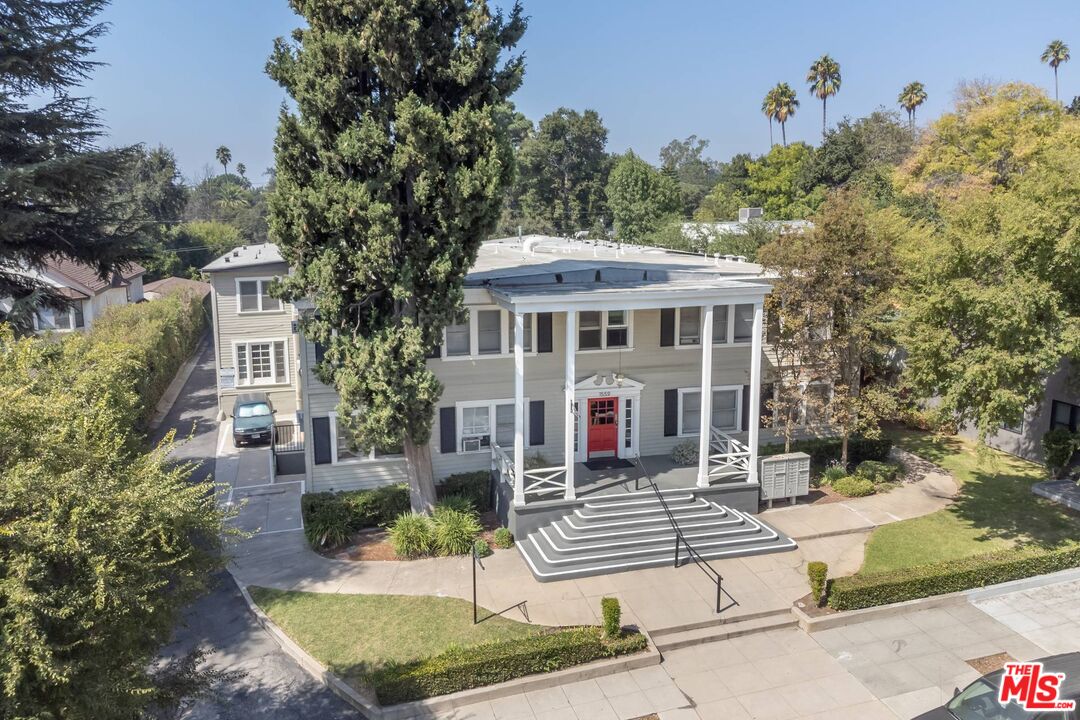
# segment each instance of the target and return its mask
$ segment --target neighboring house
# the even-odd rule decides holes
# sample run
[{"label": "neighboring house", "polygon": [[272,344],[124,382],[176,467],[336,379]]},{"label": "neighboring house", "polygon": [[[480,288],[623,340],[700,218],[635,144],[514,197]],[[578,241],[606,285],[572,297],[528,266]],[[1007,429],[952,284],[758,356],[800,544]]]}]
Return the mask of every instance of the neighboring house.
[{"label": "neighboring house", "polygon": [[288,267],[273,244],[245,245],[215,260],[202,269],[210,278],[212,315],[215,337],[219,416],[223,418],[231,411],[233,398],[239,393],[258,390],[267,392],[278,414],[276,419],[280,422],[294,416],[299,406],[296,313],[292,305],[270,297],[268,290],[273,279],[287,274]]},{"label": "neighboring house", "polygon": [[694,244],[704,250],[711,243],[726,235],[744,235],[748,233],[751,223],[760,223],[770,230],[780,234],[799,233],[814,226],[810,221],[804,220],[762,221],[763,212],[762,208],[740,208],[738,221],[698,222],[686,222],[682,224],[683,235]]},{"label": "neighboring house", "polygon": [[[986,439],[988,445],[1017,456],[1040,463],[1044,460],[1042,440],[1044,434],[1053,428],[1063,428],[1075,433],[1080,431],[1080,389],[1071,379],[1073,369],[1067,359],[1063,359],[1058,369],[1047,380],[1042,401],[1026,410],[1018,423],[1014,425],[1003,425],[997,432]],[[970,427],[964,429],[961,434],[972,439],[977,439],[977,431]]]},{"label": "neighboring house", "polygon": [[[35,328],[38,332],[83,330],[90,328],[95,320],[110,306],[138,302],[144,300],[143,285],[144,268],[135,263],[130,263],[103,280],[94,267],[64,259],[50,261],[39,270],[26,270],[23,274],[51,287],[70,301],[70,307],[63,312],[40,307],[34,321]],[[7,312],[11,306],[11,299],[0,301],[0,310]]]},{"label": "neighboring house", "polygon": [[188,292],[203,300],[208,299],[211,293],[211,287],[210,283],[179,277],[167,277],[144,284],[144,294],[147,300],[155,300],[177,292]]}]

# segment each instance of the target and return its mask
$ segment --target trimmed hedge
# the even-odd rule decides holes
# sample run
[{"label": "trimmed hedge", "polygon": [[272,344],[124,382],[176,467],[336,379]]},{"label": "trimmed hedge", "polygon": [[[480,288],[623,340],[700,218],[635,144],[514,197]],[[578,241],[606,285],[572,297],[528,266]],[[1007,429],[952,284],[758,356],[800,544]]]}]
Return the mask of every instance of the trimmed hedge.
[{"label": "trimmed hedge", "polygon": [[832,489],[837,493],[843,496],[853,498],[869,496],[875,493],[875,487],[873,482],[866,478],[858,476],[847,476],[834,480],[831,484]]},{"label": "trimmed hedge", "polygon": [[[810,456],[812,464],[819,467],[824,467],[840,459],[842,442],[840,438],[814,438],[792,441],[790,452],[804,452]],[[849,464],[856,465],[867,460],[886,461],[892,448],[892,441],[884,434],[881,438],[875,439],[859,437],[850,437],[848,444]],[[760,448],[760,457],[785,453],[784,444],[767,444]]]},{"label": "trimmed hedge", "polygon": [[866,460],[858,464],[854,474],[859,477],[864,478],[875,484],[894,482],[898,477],[901,470],[900,466],[894,463],[871,460]]},{"label": "trimmed hedge", "polygon": [[882,573],[862,574],[834,579],[830,585],[828,605],[837,610],[854,610],[972,589],[1072,568],[1080,566],[1080,544],[1062,549],[1048,550],[1033,548],[1004,551]]},{"label": "trimmed hedge", "polygon": [[386,527],[399,516],[410,511],[409,491],[407,485],[393,485],[371,489],[333,493],[329,492],[309,493],[302,496],[301,503],[306,535],[310,544],[315,547],[339,545],[346,540],[351,533],[369,527]]},{"label": "trimmed hedge", "polygon": [[808,580],[812,596],[815,602],[820,605],[827,583],[828,566],[825,562],[817,561],[812,561],[808,563],[807,570]]},{"label": "trimmed hedge", "polygon": [[459,496],[467,498],[473,505],[477,512],[482,513],[492,510],[491,497],[491,474],[489,470],[453,474],[445,478],[436,488],[438,497]]},{"label": "trimmed hedge", "polygon": [[601,659],[624,655],[645,650],[647,643],[645,637],[638,633],[629,633],[612,640],[606,640],[600,627],[576,627],[542,632],[526,638],[501,641],[464,648],[453,648],[432,657],[411,662],[385,666],[374,671],[367,679],[376,692],[380,704],[387,705],[412,701],[494,684],[533,674],[548,673]]}]

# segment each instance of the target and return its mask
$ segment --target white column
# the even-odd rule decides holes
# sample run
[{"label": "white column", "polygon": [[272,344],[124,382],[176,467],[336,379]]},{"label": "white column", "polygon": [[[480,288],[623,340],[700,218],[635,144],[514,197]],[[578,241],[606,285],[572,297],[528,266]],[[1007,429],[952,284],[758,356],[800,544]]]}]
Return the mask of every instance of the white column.
[{"label": "white column", "polygon": [[574,470],[575,456],[574,449],[574,432],[575,426],[573,409],[575,400],[576,321],[577,317],[577,311],[566,311],[565,343],[564,416],[564,464],[566,469],[565,474],[565,500],[575,500]]},{"label": "white column", "polygon": [[711,437],[712,392],[713,318],[713,305],[701,306],[702,326],[700,336],[702,347],[702,362],[700,415],[699,468],[697,483],[698,487],[709,487],[709,461]]},{"label": "white column", "polygon": [[754,306],[753,330],[751,352],[749,409],[748,444],[750,453],[747,483],[758,483],[758,449],[760,420],[759,416],[760,410],[761,367],[763,327],[763,302],[757,302]]},{"label": "white column", "polygon": [[[524,449],[524,314],[514,312],[514,322],[515,416],[514,453],[513,457],[515,482],[514,489],[514,502],[517,507],[525,505]],[[494,417],[490,420],[494,424]]]}]

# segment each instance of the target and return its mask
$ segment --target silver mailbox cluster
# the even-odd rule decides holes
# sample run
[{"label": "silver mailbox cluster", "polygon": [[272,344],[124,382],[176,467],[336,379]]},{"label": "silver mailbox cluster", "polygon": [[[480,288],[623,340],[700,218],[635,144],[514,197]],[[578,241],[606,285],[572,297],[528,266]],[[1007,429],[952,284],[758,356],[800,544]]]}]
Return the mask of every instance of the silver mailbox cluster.
[{"label": "silver mailbox cluster", "polygon": [[771,508],[774,499],[788,498],[794,504],[796,498],[809,494],[810,456],[805,453],[797,452],[766,457],[760,460],[760,472],[761,498],[766,501]]}]

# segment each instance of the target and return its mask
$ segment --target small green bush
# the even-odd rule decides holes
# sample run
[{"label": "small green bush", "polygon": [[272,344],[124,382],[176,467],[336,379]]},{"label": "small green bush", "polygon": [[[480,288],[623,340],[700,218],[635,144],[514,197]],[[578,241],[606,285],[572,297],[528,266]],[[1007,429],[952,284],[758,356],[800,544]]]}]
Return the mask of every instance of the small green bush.
[{"label": "small green bush", "polygon": [[483,538],[476,538],[473,545],[474,550],[477,556],[483,558],[491,555],[493,552],[491,548]]},{"label": "small green bush", "polygon": [[629,633],[614,639],[605,638],[600,627],[578,627],[547,630],[528,637],[494,642],[468,647],[455,647],[432,657],[410,662],[383,666],[370,674],[369,681],[376,692],[380,704],[389,705],[448,694],[472,688],[490,685],[529,675],[548,673],[601,659],[626,655],[644,650],[648,643],[641,633]]},{"label": "small green bush", "polygon": [[394,519],[410,510],[409,488],[403,484],[364,490],[343,492],[338,494],[350,509],[352,516],[351,524],[354,530],[370,527],[384,527],[390,524]]},{"label": "small green bush", "polygon": [[1080,446],[1080,435],[1072,433],[1064,428],[1055,428],[1045,433],[1042,438],[1042,443],[1046,465],[1054,476],[1058,476],[1068,464],[1074,454]]},{"label": "small green bush", "polygon": [[302,509],[305,537],[313,548],[329,548],[341,545],[348,541],[352,531],[350,510],[337,494],[330,493],[309,493],[302,496]]},{"label": "small green bush", "polygon": [[444,479],[437,487],[438,497],[445,497],[453,495],[465,497],[470,500],[477,512],[482,513],[491,510],[491,475],[489,470],[453,474]]},{"label": "small green bush", "polygon": [[827,486],[831,485],[837,480],[847,476],[847,472],[843,466],[837,463],[828,466],[823,472],[821,478],[821,484]]},{"label": "small green bush", "polygon": [[603,630],[605,638],[615,638],[619,636],[621,632],[621,607],[618,598],[604,597],[601,599],[602,621]]},{"label": "small green bush", "polygon": [[434,546],[434,536],[432,519],[425,516],[408,513],[402,513],[389,527],[389,532],[391,543],[397,555],[401,557],[414,558],[429,554]]},{"label": "small green bush", "polygon": [[699,452],[698,441],[694,440],[687,440],[674,446],[671,452],[671,458],[673,462],[679,465],[694,465],[698,463]]},{"label": "small green bush", "polygon": [[444,508],[467,514],[476,514],[476,510],[472,502],[469,498],[459,495],[448,495],[440,500],[437,505],[437,508]]},{"label": "small green bush", "polygon": [[818,561],[812,561],[808,563],[807,570],[808,579],[812,596],[815,602],[820,606],[827,582],[828,567],[826,563]]},{"label": "small green bush", "polygon": [[846,497],[862,497],[874,494],[875,490],[874,484],[871,481],[861,477],[853,476],[845,476],[834,481],[831,486],[835,492]]},{"label": "small green bush", "polygon": [[830,607],[839,610],[854,610],[972,589],[1059,571],[1080,566],[1080,545],[1071,545],[1065,548],[1054,550],[1045,550],[1035,547],[1009,550],[880,573],[862,574],[834,579],[830,585],[828,603]]},{"label": "small green bush", "polygon": [[[813,438],[792,441],[790,452],[804,452],[810,455],[812,464],[818,467],[826,467],[832,462],[839,461],[842,443],[840,438]],[[881,438],[873,439],[858,437],[850,437],[848,445],[849,463],[856,465],[865,460],[887,461],[893,442],[883,434]],[[783,442],[760,446],[761,457],[785,453]]]},{"label": "small green bush", "polygon": [[856,468],[855,475],[868,480],[875,484],[894,482],[898,478],[900,471],[900,467],[894,463],[890,463],[871,460],[867,460],[860,463]]},{"label": "small green bush", "polygon": [[407,485],[392,485],[374,489],[333,493],[329,492],[307,493],[300,498],[306,537],[314,548],[331,547],[345,542],[352,533],[368,527],[386,527],[400,515],[409,511],[410,503]]},{"label": "small green bush", "polygon": [[482,530],[482,528],[473,512],[462,512],[446,507],[437,507],[432,518],[435,549],[442,555],[465,555],[469,553],[475,540]]},{"label": "small green bush", "polygon": [[494,543],[497,548],[502,549],[508,549],[512,547],[514,543],[514,540],[512,535],[508,528],[500,527],[495,530],[494,535]]}]

